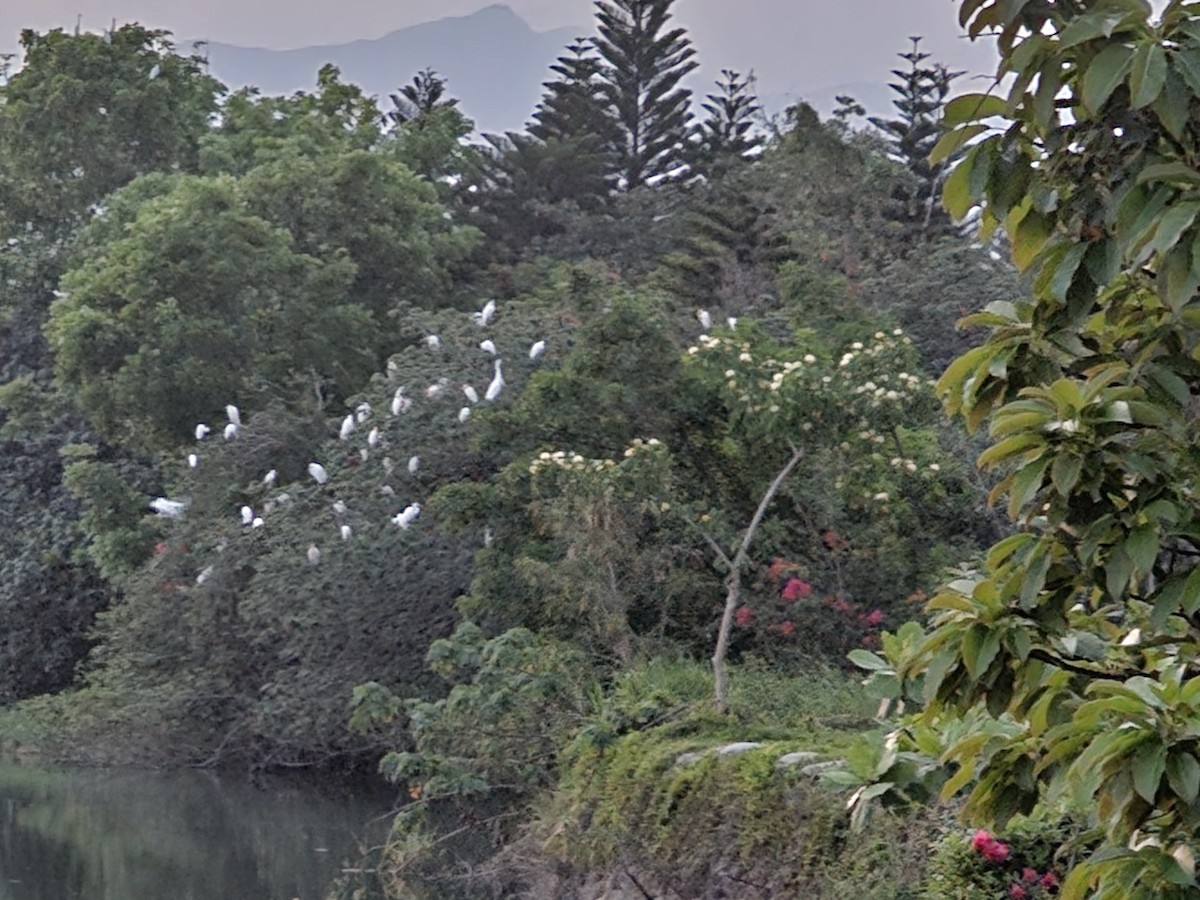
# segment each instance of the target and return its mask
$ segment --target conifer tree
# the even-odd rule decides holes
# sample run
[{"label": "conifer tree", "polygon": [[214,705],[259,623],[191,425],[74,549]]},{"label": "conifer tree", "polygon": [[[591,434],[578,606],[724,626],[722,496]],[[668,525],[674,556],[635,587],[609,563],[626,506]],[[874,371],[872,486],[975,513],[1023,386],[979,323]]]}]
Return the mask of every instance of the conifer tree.
[{"label": "conifer tree", "polygon": [[938,226],[947,227],[951,222],[937,201],[944,179],[952,167],[953,159],[947,159],[935,164],[929,163],[929,156],[941,133],[942,115],[953,81],[964,73],[950,71],[941,63],[926,64],[930,54],[920,50],[921,36],[913,36],[911,50],[897,55],[909,63],[909,68],[891,70],[899,80],[888,85],[899,96],[892,102],[900,115],[895,119],[872,117],[868,120],[882,131],[894,158],[905,165],[917,180],[916,189],[897,197],[905,206],[903,218],[918,223],[921,232],[927,235]]},{"label": "conifer tree", "polygon": [[602,60],[601,72],[602,88],[610,114],[619,132],[614,147],[618,184],[628,190],[645,183],[648,178],[666,173],[685,160],[690,111],[691,90],[679,86],[682,79],[699,64],[691,58],[696,54],[682,28],[668,28],[672,0],[596,0],[599,35],[594,42]]},{"label": "conifer tree", "polygon": [[390,124],[401,125],[415,121],[437,110],[454,108],[459,101],[454,98],[443,99],[446,91],[446,81],[430,68],[426,68],[416,74],[411,83],[403,86],[398,93],[389,95],[394,108],[385,115]]},{"label": "conifer tree", "polygon": [[753,75],[745,77],[733,70],[723,69],[716,83],[716,93],[708,94],[702,107],[708,114],[698,128],[699,143],[696,161],[703,169],[719,173],[727,169],[730,165],[761,144],[750,135],[754,125],[753,116],[762,109],[752,89]]},{"label": "conifer tree", "polygon": [[559,76],[554,81],[544,82],[546,92],[534,115],[528,130],[531,135],[544,141],[555,139],[562,141],[589,139],[606,147],[615,141],[617,133],[612,117],[606,111],[607,101],[601,78],[602,62],[595,54],[595,46],[590,38],[579,38],[566,48],[567,52],[550,69]]}]

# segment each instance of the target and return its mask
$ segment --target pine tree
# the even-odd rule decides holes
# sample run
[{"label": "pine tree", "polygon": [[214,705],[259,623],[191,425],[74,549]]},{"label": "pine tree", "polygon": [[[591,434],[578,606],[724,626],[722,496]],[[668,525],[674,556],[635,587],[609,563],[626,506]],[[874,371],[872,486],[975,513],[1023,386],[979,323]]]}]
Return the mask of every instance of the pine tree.
[{"label": "pine tree", "polygon": [[410,84],[404,85],[397,94],[389,94],[394,108],[386,114],[386,120],[395,125],[403,125],[420,119],[437,109],[454,108],[458,102],[456,98],[443,99],[446,91],[446,82],[430,67],[417,73]]},{"label": "pine tree", "polygon": [[601,74],[603,94],[618,133],[614,149],[618,184],[628,190],[644,184],[648,178],[667,173],[686,159],[691,91],[678,85],[697,65],[690,42],[682,28],[667,29],[673,0],[596,0],[599,36],[594,42],[602,60]]},{"label": "pine tree", "polygon": [[911,50],[897,55],[909,63],[909,70],[897,69],[891,71],[899,80],[888,85],[898,96],[893,103],[900,115],[897,119],[869,118],[870,122],[882,131],[894,158],[905,165],[916,178],[916,187],[895,197],[906,206],[902,217],[918,224],[922,234],[928,235],[938,227],[946,228],[952,223],[937,201],[945,178],[954,162],[950,159],[931,165],[928,158],[940,135],[942,115],[953,81],[965,73],[950,71],[941,63],[925,64],[930,54],[920,51],[921,36],[913,36]]},{"label": "pine tree", "polygon": [[752,89],[753,76],[743,77],[735,70],[723,69],[716,84],[718,92],[708,95],[702,107],[708,114],[698,129],[697,163],[702,169],[719,174],[750,152],[762,145],[750,135],[754,125],[753,116],[762,110]]},{"label": "pine tree", "polygon": [[556,80],[544,83],[546,92],[533,117],[534,121],[527,130],[530,134],[544,141],[555,139],[562,141],[588,139],[606,147],[615,141],[618,133],[612,118],[606,111],[607,102],[601,78],[602,62],[595,54],[595,46],[590,38],[578,38],[550,69],[559,76]]}]

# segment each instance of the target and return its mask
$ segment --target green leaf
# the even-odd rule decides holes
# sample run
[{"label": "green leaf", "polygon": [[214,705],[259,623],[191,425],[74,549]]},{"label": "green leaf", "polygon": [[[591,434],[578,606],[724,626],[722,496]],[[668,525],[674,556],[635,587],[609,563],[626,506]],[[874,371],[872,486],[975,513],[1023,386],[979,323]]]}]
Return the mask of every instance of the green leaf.
[{"label": "green leaf", "polygon": [[1019,471],[1014,479],[1010,493],[1009,514],[1012,519],[1017,519],[1020,513],[1033,499],[1042,485],[1045,472],[1049,465],[1049,459],[1041,459],[1026,465]]},{"label": "green leaf", "polygon": [[1159,544],[1157,529],[1151,525],[1142,525],[1133,531],[1121,545],[1132,561],[1137,571],[1143,574],[1149,573],[1152,569],[1158,554]]},{"label": "green leaf", "polygon": [[1167,748],[1161,744],[1155,743],[1141,746],[1132,763],[1132,768],[1135,790],[1147,803],[1154,804],[1159,784],[1165,771],[1167,752]]},{"label": "green leaf", "polygon": [[1170,787],[1185,804],[1193,804],[1200,793],[1200,764],[1192,753],[1187,750],[1183,749],[1171,753],[1166,762],[1166,773]]},{"label": "green leaf", "polygon": [[1122,12],[1101,9],[1078,16],[1062,31],[1056,44],[1056,49],[1061,51],[1100,37],[1110,37],[1114,30],[1127,16]]},{"label": "green leaf", "polygon": [[1061,453],[1054,461],[1051,468],[1051,481],[1060,496],[1067,497],[1074,489],[1079,479],[1083,462],[1082,458],[1072,454]]},{"label": "green leaf", "polygon": [[1194,94],[1200,94],[1200,49],[1191,48],[1175,52],[1170,57],[1171,66],[1181,77]]},{"label": "green leaf", "polygon": [[973,124],[957,128],[943,135],[935,145],[929,154],[928,161],[931,165],[936,165],[952,157],[979,135],[989,130],[987,125],[980,124]]},{"label": "green leaf", "polygon": [[1085,69],[1082,88],[1082,100],[1085,107],[1094,114],[1098,114],[1119,84],[1124,80],[1131,67],[1133,59],[1133,51],[1127,46],[1116,44],[1107,47],[1096,56]]},{"label": "green leaf", "polygon": [[1158,163],[1147,166],[1139,173],[1137,180],[1138,184],[1154,182],[1162,182],[1180,184],[1191,186],[1200,185],[1200,171],[1185,163],[1177,162]]},{"label": "green leaf", "polygon": [[1159,96],[1165,84],[1168,68],[1166,54],[1162,46],[1156,43],[1142,45],[1135,53],[1131,64],[1130,77],[1131,104],[1133,109],[1139,109],[1153,103]]},{"label": "green leaf", "polygon": [[943,185],[942,202],[948,213],[956,220],[961,220],[975,204],[975,197],[970,185],[972,170],[976,160],[975,147],[954,167]]},{"label": "green leaf", "polygon": [[1133,561],[1123,547],[1119,547],[1112,551],[1105,567],[1106,587],[1110,598],[1119,602],[1125,599],[1124,595],[1133,572]]},{"label": "green leaf", "polygon": [[892,669],[892,665],[887,661],[872,652],[859,648],[851,651],[848,655],[849,660],[860,668],[871,671],[887,671]]},{"label": "green leaf", "polygon": [[1012,236],[1013,258],[1018,268],[1023,271],[1029,267],[1042,249],[1053,231],[1054,223],[1053,219],[1031,209],[1016,222],[1015,229],[1009,227]]},{"label": "green leaf", "polygon": [[957,96],[946,104],[943,110],[942,119],[944,125],[949,126],[995,117],[1004,116],[1006,112],[1006,104],[1003,98],[993,94],[971,93]]}]

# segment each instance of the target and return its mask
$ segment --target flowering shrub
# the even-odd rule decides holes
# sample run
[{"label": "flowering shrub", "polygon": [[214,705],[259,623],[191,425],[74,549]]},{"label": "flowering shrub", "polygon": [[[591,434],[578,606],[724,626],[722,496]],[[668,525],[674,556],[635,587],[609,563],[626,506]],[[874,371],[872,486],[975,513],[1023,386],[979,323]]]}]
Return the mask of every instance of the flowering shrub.
[{"label": "flowering shrub", "polygon": [[1058,895],[1061,875],[1054,864],[1054,854],[1065,838],[1065,830],[1059,822],[1048,826],[1036,820],[1015,820],[1004,840],[987,830],[976,830],[969,837],[959,833],[948,834],[936,847],[930,867],[930,876],[921,894],[922,900],[1040,900]]}]

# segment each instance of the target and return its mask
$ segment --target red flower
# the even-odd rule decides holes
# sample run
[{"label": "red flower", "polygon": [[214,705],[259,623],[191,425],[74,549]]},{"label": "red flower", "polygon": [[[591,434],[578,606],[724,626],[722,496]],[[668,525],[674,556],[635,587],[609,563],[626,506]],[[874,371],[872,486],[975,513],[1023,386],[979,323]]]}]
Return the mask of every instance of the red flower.
[{"label": "red flower", "polygon": [[771,584],[778,582],[787,570],[792,568],[791,564],[781,558],[775,558],[768,569],[766,577]]},{"label": "red flower", "polygon": [[793,577],[789,579],[783,588],[780,595],[783,602],[788,603],[810,596],[812,592],[812,586],[801,579]]},{"label": "red flower", "polygon": [[1023,867],[1021,876],[1023,881],[1027,883],[1033,883],[1039,881],[1039,875],[1037,871],[1031,867]]},{"label": "red flower", "polygon": [[1040,878],[1040,886],[1047,890],[1058,887],[1059,883],[1059,880],[1053,872],[1047,872]]},{"label": "red flower", "polygon": [[1016,900],[1025,900],[1029,895],[1025,888],[1018,884],[1012,884],[1009,889],[1009,895]]},{"label": "red flower", "polygon": [[741,606],[736,609],[734,616],[735,623],[740,626],[747,626],[752,622],[754,614],[752,609],[747,606]]},{"label": "red flower", "polygon": [[883,622],[884,616],[883,612],[879,609],[874,609],[865,616],[865,621],[868,626],[874,627],[879,625]]},{"label": "red flower", "polygon": [[780,632],[784,637],[789,637],[795,634],[796,630],[795,624],[789,620],[785,620],[779,627]]}]

